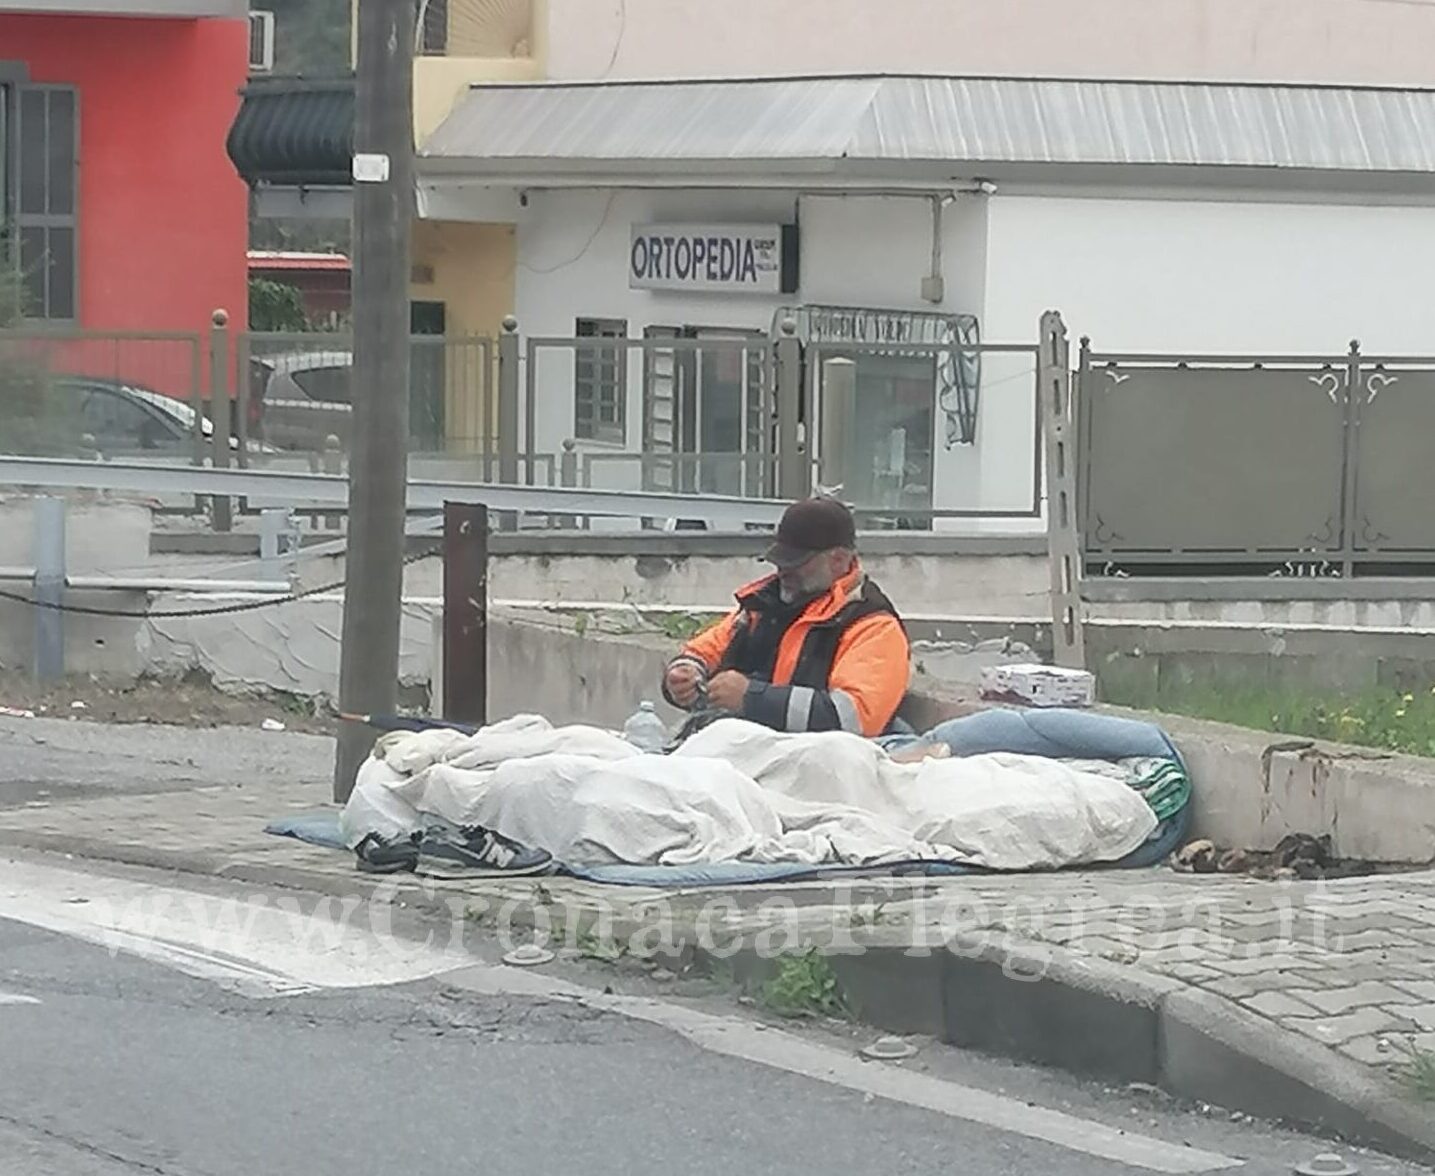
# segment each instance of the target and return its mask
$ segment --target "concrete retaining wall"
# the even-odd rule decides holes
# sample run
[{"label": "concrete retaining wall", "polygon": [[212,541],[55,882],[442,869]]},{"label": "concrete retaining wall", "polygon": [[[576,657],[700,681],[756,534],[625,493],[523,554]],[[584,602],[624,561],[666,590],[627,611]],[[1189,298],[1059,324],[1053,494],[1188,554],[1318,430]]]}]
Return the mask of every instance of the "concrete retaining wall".
[{"label": "concrete retaining wall", "polygon": [[[1287,833],[1331,834],[1338,855],[1391,862],[1427,862],[1435,858],[1435,761],[1370,752],[1163,715],[1160,719],[1188,760],[1196,787],[1193,835],[1209,837],[1224,846],[1270,850]],[[680,717],[659,702],[658,680],[674,644],[662,635],[579,633],[568,623],[543,623],[497,615],[490,623],[490,714],[496,719],[524,712],[544,713],[555,721],[619,726],[644,698],[655,701],[670,725]],[[196,670],[209,674],[222,689],[284,692],[334,698],[338,677],[340,606],[337,600],[316,599],[231,617],[134,621],[127,658],[149,673],[179,675]],[[953,680],[919,675],[904,715],[919,729],[980,707],[970,686],[982,663],[1005,656],[992,651],[963,659]],[[410,603],[404,610],[401,677],[419,702],[442,670],[436,663],[438,610],[434,603]]]},{"label": "concrete retaining wall", "polygon": [[[1231,677],[1351,691],[1378,685],[1420,685],[1435,681],[1435,581],[1403,579],[1321,580],[1312,579],[1208,580],[1142,578],[1087,582],[1091,666],[1105,682],[1125,685],[1121,697],[1157,699],[1163,682],[1214,681]],[[758,575],[762,536],[691,533],[561,531],[493,535],[490,588],[494,601],[581,605],[601,601],[705,610],[728,607],[733,589]],[[1016,636],[1043,653],[1049,646],[1048,568],[1042,537],[883,533],[863,536],[864,561],[914,624],[914,635],[973,642],[996,636]],[[149,504],[91,497],[71,500],[67,548],[72,572],[256,579],[261,575],[257,534],[202,532],[192,520],[152,515]],[[133,673],[133,625],[69,617],[77,671]],[[31,499],[14,495],[0,499],[0,565],[25,566],[31,562]],[[25,606],[0,603],[0,665],[27,664],[32,624]],[[405,570],[405,594],[414,599],[438,598],[441,591],[441,563],[419,558]],[[302,558],[298,584],[306,589],[343,580],[342,556]],[[135,610],[145,602],[103,594],[76,602]],[[335,532],[308,532],[310,545],[341,537]]]},{"label": "concrete retaining wall", "polygon": [[1288,833],[1329,834],[1337,856],[1381,862],[1427,863],[1435,860],[1435,760],[1276,735],[1173,716],[1158,716],[1188,762],[1197,789],[1193,833],[1224,846],[1271,850]]},{"label": "concrete retaining wall", "polygon": [[[1426,687],[1435,679],[1435,634],[1389,626],[1435,619],[1435,588],[1409,581],[1240,583],[1257,600],[1182,601],[1189,581],[1101,584],[1092,607],[1113,613],[1088,629],[1089,661],[1109,695],[1158,700],[1164,685],[1237,679],[1329,691],[1375,686]],[[1417,863],[1435,859],[1435,780],[1431,761],[1367,752],[1172,717],[1161,719],[1187,756],[1197,783],[1196,831],[1224,845],[1269,849],[1288,832],[1330,833],[1342,856]],[[73,603],[149,615],[65,618],[68,672],[116,677],[207,672],[221,688],[335,697],[341,603],[328,596],[223,617],[183,618],[154,615],[207,602],[108,591],[70,595]],[[493,596],[568,602],[604,599],[716,607],[757,568],[749,559],[761,544],[754,536],[598,535],[571,533],[494,536]],[[619,724],[644,698],[656,700],[658,674],[674,643],[660,635],[579,633],[571,619],[521,617],[496,611],[490,627],[490,703],[494,717],[535,710],[559,720]],[[1046,562],[1030,539],[887,535],[870,541],[868,563],[897,599],[947,615],[1044,616]],[[69,509],[67,545],[72,572],[254,577],[254,536],[155,535],[150,510],[142,504],[78,501]],[[919,648],[913,660],[920,674],[906,716],[920,728],[973,707],[971,685],[984,665],[1014,658],[997,644]],[[431,559],[410,566],[402,632],[400,679],[418,701],[433,681],[440,567]],[[0,600],[0,669],[30,665],[35,614],[28,606]],[[30,502],[0,499],[0,565],[23,566],[30,561]],[[306,584],[339,578],[343,561],[328,559],[304,565]],[[973,625],[951,625],[952,635],[971,641],[983,635]],[[1340,632],[1330,626],[1365,622],[1371,626]]]},{"label": "concrete retaining wall", "polygon": [[1217,625],[1175,627],[1163,622],[1132,622],[1115,628],[1104,624],[1087,626],[1087,663],[1098,679],[1101,696],[1148,707],[1193,689],[1218,690],[1230,685],[1310,695],[1360,694],[1383,688],[1424,692],[1435,682],[1435,634],[1408,630],[1306,631],[1275,625],[1236,629]]}]

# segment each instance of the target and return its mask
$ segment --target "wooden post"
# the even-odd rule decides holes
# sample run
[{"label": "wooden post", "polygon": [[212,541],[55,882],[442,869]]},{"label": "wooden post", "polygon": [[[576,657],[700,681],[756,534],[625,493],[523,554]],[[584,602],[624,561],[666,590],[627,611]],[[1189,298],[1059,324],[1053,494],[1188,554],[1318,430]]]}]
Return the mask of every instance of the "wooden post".
[{"label": "wooden post", "polygon": [[443,677],[442,698],[443,718],[482,726],[487,720],[487,646],[488,510],[485,505],[447,502],[444,508],[443,561]]}]

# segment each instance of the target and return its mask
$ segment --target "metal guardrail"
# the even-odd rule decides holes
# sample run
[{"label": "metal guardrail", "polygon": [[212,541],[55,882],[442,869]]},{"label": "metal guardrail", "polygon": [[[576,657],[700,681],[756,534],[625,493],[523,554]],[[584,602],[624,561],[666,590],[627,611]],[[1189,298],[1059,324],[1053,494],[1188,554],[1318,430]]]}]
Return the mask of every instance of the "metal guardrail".
[{"label": "metal guardrail", "polygon": [[[161,592],[194,593],[266,594],[283,595],[291,592],[289,581],[246,579],[173,578],[160,576],[121,577],[101,575],[67,575],[63,579],[64,587],[81,591]],[[0,580],[20,583],[33,582],[37,573],[34,567],[0,567]]]},{"label": "metal guardrail", "polygon": [[[89,490],[243,498],[257,502],[337,508],[347,507],[348,479],[332,475],[119,463],[107,463],[0,456],[0,484],[58,490]],[[500,485],[462,481],[412,481],[408,483],[407,509],[412,512],[439,511],[446,502],[482,503],[497,511],[545,515],[702,520],[714,529],[742,529],[750,525],[776,526],[787,502],[666,493]]]}]

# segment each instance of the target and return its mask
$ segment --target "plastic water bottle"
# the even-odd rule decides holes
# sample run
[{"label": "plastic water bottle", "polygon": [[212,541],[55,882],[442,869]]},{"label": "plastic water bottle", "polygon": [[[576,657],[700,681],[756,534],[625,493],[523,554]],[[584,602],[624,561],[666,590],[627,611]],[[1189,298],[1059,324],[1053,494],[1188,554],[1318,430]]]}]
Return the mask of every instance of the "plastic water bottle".
[{"label": "plastic water bottle", "polygon": [[624,739],[645,753],[660,753],[668,743],[668,734],[667,727],[656,712],[655,705],[650,701],[643,701],[636,712],[625,722],[623,730]]}]

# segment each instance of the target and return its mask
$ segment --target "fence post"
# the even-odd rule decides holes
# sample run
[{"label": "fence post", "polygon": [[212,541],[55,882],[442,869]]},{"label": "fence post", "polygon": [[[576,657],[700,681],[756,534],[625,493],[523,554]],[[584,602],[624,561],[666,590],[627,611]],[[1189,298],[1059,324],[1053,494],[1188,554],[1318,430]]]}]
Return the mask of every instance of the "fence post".
[{"label": "fence post", "polygon": [[520,339],[518,335],[518,322],[512,315],[504,319],[499,344],[499,384],[498,421],[499,481],[507,486],[518,482],[520,412]]},{"label": "fence post", "polygon": [[1360,414],[1365,401],[1365,393],[1359,339],[1351,339],[1346,379],[1343,425],[1343,455],[1341,497],[1341,549],[1339,557],[1342,577],[1348,580],[1354,575],[1354,552],[1359,510],[1359,458]]},{"label": "fence post", "polygon": [[59,497],[45,496],[34,499],[33,518],[33,558],[34,568],[33,597],[36,603],[34,637],[34,672],[36,680],[43,683],[60,679],[64,673],[64,616],[59,607],[63,602],[66,579],[66,535],[65,500]]},{"label": "fence post", "polygon": [[249,420],[251,396],[250,375],[251,345],[247,333],[236,333],[234,353],[235,362],[232,369],[235,381],[234,413],[233,418],[238,445],[235,452],[237,466],[242,469],[248,469],[250,464],[249,453],[250,431]]},{"label": "fence post", "polygon": [[[230,464],[229,442],[230,434],[230,399],[228,375],[228,313],[221,308],[213,311],[210,338],[210,417],[212,425],[211,440],[209,446],[211,463],[215,469],[227,469]],[[213,528],[224,533],[233,529],[232,500],[228,496],[216,495],[211,498]]]},{"label": "fence post", "polygon": [[[1067,330],[1058,311],[1047,311],[1040,320],[1038,370],[1039,402],[1037,427],[1044,432],[1048,496],[1047,520],[1053,626],[1053,649],[1055,665],[1071,668],[1085,668],[1085,654],[1082,604],[1080,592],[1081,547],[1076,508],[1077,435]],[[1082,373],[1085,369],[1089,340],[1082,338]]]},{"label": "fence post", "polygon": [[834,494],[846,486],[850,459],[849,440],[855,412],[857,364],[852,358],[834,357],[823,362],[820,409],[820,433],[818,449],[818,484],[823,491]]},{"label": "fence post", "polygon": [[487,683],[488,512],[485,504],[444,503],[442,705],[443,719],[480,725],[486,723]]},{"label": "fence post", "polygon": [[[341,476],[343,472],[343,446],[337,435],[329,434],[326,438],[321,462],[323,474],[331,476]],[[329,512],[325,519],[325,528],[329,530],[340,530],[341,520],[336,512]]]},{"label": "fence post", "polygon": [[[576,451],[576,441],[570,438],[563,441],[560,462],[560,485],[565,488],[575,488],[578,483],[578,461]],[[573,515],[561,515],[558,520],[559,529],[577,529],[577,518]]]},{"label": "fence post", "polygon": [[260,513],[260,548],[261,578],[268,580],[282,580],[292,582],[295,576],[297,537],[291,513],[288,508],[265,508]]},{"label": "fence post", "polygon": [[[202,333],[196,333],[193,342],[191,361],[191,406],[193,410],[193,422],[191,432],[191,463],[198,468],[204,466],[206,443],[202,427],[205,416],[205,391],[203,337]],[[203,509],[204,498],[197,495],[195,499],[196,511]]]},{"label": "fence post", "polygon": [[810,469],[806,460],[802,438],[801,408],[802,404],[802,346],[796,335],[797,323],[789,316],[780,325],[781,336],[777,343],[778,486],[778,497],[794,500],[806,497],[809,492]]},{"label": "fence post", "polygon": [[[499,362],[497,432],[499,463],[499,482],[504,485],[518,484],[519,460],[520,397],[520,348],[519,323],[511,314],[503,319],[502,332],[498,340]],[[514,530],[517,526],[517,515],[513,512],[504,511],[499,515],[499,527],[503,530]]]}]

